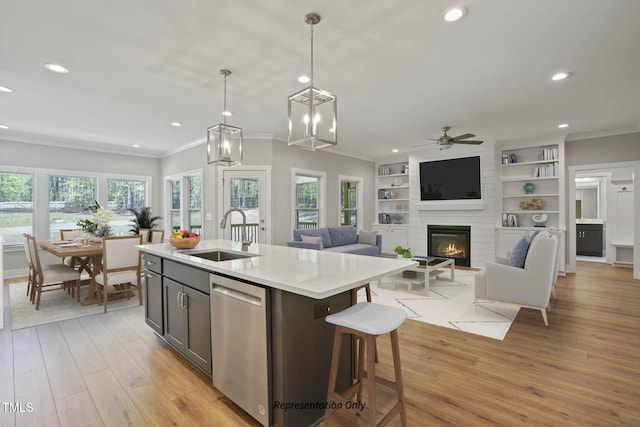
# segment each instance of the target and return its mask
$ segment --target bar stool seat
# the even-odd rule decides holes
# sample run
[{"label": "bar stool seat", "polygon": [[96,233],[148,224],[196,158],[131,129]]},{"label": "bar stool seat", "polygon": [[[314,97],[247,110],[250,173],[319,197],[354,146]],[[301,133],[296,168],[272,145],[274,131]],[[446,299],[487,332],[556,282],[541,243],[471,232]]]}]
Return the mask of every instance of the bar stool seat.
[{"label": "bar stool seat", "polygon": [[[361,302],[338,313],[327,316],[324,320],[336,326],[334,337],[332,360],[329,378],[327,401],[346,403],[355,395],[356,401],[360,404],[362,400],[362,378],[369,378],[368,385],[368,401],[369,415],[368,426],[386,425],[394,415],[401,415],[401,426],[406,426],[406,411],[400,362],[397,329],[407,317],[405,310],[368,302]],[[356,380],[352,386],[341,394],[335,390],[338,371],[340,350],[343,334],[351,334],[360,338],[357,342],[358,346],[357,353],[358,360],[357,365]],[[378,335],[390,333],[395,376],[395,382],[376,376],[375,371],[375,341]],[[376,424],[376,382],[396,391],[398,401],[393,407],[382,419],[379,424]],[[331,417],[336,410],[328,408],[325,412],[325,426],[330,426]],[[364,362],[365,348],[367,353],[367,367],[366,372]],[[353,407],[362,408],[361,404]]]}]

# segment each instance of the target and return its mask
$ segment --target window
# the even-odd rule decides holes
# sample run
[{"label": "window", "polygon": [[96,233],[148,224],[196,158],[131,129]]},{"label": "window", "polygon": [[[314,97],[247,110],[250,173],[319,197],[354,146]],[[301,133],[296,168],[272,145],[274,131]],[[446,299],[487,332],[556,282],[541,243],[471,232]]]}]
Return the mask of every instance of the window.
[{"label": "window", "polygon": [[108,179],[108,208],[114,212],[110,225],[116,235],[125,235],[129,233],[134,216],[128,209],[141,210],[145,205],[146,182],[142,180],[126,179]]},{"label": "window", "polygon": [[23,233],[33,234],[33,175],[26,173],[8,173],[0,172],[0,233],[4,238],[4,245],[14,245],[23,243]]},{"label": "window", "polygon": [[190,200],[189,209],[189,227],[190,231],[200,235],[202,227],[202,180],[201,176],[191,176],[189,179],[189,196]]},{"label": "window", "polygon": [[359,201],[359,181],[351,180],[340,180],[340,225],[352,225],[357,228],[358,227]]},{"label": "window", "polygon": [[90,213],[84,209],[96,200],[96,183],[97,179],[94,177],[88,177],[53,175],[49,175],[48,179],[49,197],[49,236],[50,240],[60,240],[60,229],[78,228],[77,223],[78,219],[90,219]]},{"label": "window", "polygon": [[294,216],[293,223],[295,229],[317,228],[324,225],[324,183],[326,178],[326,174],[322,172],[306,171],[293,169],[293,194]]},{"label": "window", "polygon": [[150,206],[149,190],[151,178],[147,176],[108,175],[103,173],[80,171],[64,171],[47,169],[0,166],[0,232],[4,237],[5,245],[23,245],[22,233],[32,233],[40,240],[60,240],[60,229],[73,229],[78,228],[77,222],[82,219],[90,219],[91,215],[85,208],[96,201],[102,206],[114,210],[114,215],[110,225],[116,234],[128,234],[132,217],[127,210],[129,206]]},{"label": "window", "polygon": [[170,188],[171,194],[170,205],[170,209],[171,227],[172,231],[178,231],[182,229],[181,216],[181,179],[175,179],[170,181]]},{"label": "window", "polygon": [[203,221],[202,220],[202,170],[187,172],[171,177],[165,177],[167,195],[168,205],[165,212],[169,222],[167,226],[173,231],[185,229],[200,235],[202,232]]}]

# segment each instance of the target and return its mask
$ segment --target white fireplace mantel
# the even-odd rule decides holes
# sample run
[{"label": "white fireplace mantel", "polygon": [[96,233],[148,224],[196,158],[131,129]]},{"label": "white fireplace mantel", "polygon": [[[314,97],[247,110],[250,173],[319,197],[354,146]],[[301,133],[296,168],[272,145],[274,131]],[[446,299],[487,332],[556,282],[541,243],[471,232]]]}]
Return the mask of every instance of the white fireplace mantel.
[{"label": "white fireplace mantel", "polygon": [[439,211],[444,210],[484,210],[486,206],[484,200],[463,200],[455,201],[457,200],[446,201],[436,200],[434,201],[423,201],[417,202],[417,210],[437,210]]}]

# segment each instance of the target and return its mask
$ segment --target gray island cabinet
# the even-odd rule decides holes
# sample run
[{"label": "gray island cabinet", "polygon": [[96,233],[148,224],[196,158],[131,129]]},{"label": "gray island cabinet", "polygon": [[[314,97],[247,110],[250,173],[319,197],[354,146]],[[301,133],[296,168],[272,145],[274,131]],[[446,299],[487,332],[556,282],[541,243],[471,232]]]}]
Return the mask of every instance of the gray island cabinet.
[{"label": "gray island cabinet", "polygon": [[[143,245],[145,274],[146,323],[165,341],[188,360],[212,378],[213,385],[264,426],[306,426],[315,424],[324,415],[334,328],[323,320],[326,315],[343,310],[353,304],[352,289],[360,285],[414,266],[416,262],[260,244],[252,244],[247,252],[241,251],[241,243],[222,240],[203,241],[193,250],[177,251],[167,244]],[[352,382],[352,341],[345,337],[341,352],[339,388],[346,389]]]}]

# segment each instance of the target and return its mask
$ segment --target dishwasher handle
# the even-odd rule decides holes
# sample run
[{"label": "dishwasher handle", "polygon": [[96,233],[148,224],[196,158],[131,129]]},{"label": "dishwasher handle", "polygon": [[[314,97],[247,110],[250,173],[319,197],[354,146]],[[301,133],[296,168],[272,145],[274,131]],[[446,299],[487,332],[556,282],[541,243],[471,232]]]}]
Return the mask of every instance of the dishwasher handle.
[{"label": "dishwasher handle", "polygon": [[262,307],[262,299],[246,293],[232,289],[219,285],[213,284],[212,288],[212,292],[224,295],[258,307]]}]

